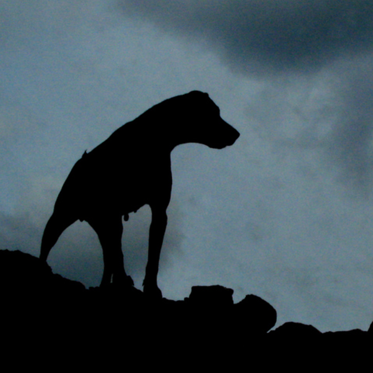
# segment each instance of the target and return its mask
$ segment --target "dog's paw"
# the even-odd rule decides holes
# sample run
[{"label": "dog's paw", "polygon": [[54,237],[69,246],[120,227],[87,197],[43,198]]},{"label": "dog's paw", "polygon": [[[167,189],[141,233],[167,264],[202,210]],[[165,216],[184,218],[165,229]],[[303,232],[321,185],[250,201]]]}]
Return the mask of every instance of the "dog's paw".
[{"label": "dog's paw", "polygon": [[120,276],[119,278],[114,276],[113,281],[113,285],[118,288],[130,288],[134,286],[134,282],[132,278],[130,276],[126,275],[127,276]]},{"label": "dog's paw", "polygon": [[150,285],[144,284],[143,291],[145,295],[148,299],[155,300],[159,300],[163,298],[162,293],[160,289],[159,289],[157,285]]}]

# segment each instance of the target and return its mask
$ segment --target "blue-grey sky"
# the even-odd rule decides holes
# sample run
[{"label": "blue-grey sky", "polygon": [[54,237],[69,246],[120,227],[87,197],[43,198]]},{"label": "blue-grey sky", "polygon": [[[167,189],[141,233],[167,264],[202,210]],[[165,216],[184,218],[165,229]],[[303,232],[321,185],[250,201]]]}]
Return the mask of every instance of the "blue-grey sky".
[{"label": "blue-grey sky", "polygon": [[[278,313],[278,326],[287,320],[313,325],[322,331],[358,328],[366,330],[373,319],[373,225],[373,167],[373,5],[370,1],[310,0],[190,1],[97,0],[81,1],[0,1],[0,67],[2,72],[0,84],[0,249],[21,250],[38,256],[41,237],[59,191],[72,166],[85,150],[91,150],[120,126],[166,98],[194,90],[206,91],[220,108],[222,117],[240,131],[241,136],[232,147],[216,150],[195,144],[179,146],[172,154],[174,184],[166,236],[160,264],[159,284],[166,298],[181,299],[189,295],[191,286],[218,284],[233,288],[236,302],[248,294],[256,294],[274,306]],[[84,283],[87,287],[99,285],[103,269],[101,249],[95,234],[86,223],[79,222],[66,230],[51,253],[48,261],[54,272]],[[144,206],[125,223],[123,241],[126,268],[140,289],[145,270],[150,210]]]}]

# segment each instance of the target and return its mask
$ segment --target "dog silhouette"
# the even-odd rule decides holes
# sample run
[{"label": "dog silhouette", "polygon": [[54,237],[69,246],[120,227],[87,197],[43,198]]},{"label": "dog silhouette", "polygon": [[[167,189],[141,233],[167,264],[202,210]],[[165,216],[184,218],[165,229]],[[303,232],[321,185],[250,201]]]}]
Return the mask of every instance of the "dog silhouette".
[{"label": "dog silhouette", "polygon": [[171,151],[178,145],[188,143],[200,143],[212,148],[221,149],[234,143],[239,136],[239,132],[221,118],[219,108],[209,97],[207,93],[193,91],[189,93],[168,99],[152,107],[137,118],[119,128],[106,140],[76,162],[62,187],[55,203],[54,210],[44,230],[41,246],[40,259],[46,262],[49,253],[63,231],[77,220],[87,221],[97,234],[103,251],[104,269],[100,287],[106,287],[112,282],[121,286],[133,286],[133,280],[125,273],[121,243],[123,227],[121,219],[128,220],[128,214],[136,211],[146,204],[150,205],[152,216],[149,233],[148,260],[143,285],[145,294],[157,298],[163,297],[157,285],[157,278],[160,254],[167,223],[166,211],[171,197],[172,180],[171,163]]}]

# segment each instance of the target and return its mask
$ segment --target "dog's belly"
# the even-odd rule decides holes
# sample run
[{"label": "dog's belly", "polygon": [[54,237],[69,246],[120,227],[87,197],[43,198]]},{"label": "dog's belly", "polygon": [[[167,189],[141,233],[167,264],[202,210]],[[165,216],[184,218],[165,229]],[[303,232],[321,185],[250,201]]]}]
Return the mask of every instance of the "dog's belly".
[{"label": "dog's belly", "polygon": [[121,209],[121,211],[120,211],[122,215],[127,215],[130,213],[136,213],[137,211],[138,210],[146,204],[146,202],[144,201],[136,201],[136,203],[133,201],[126,201],[122,204]]},{"label": "dog's belly", "polygon": [[118,196],[120,214],[124,216],[125,220],[128,220],[128,214],[135,212],[148,203],[148,197],[149,191],[144,188],[145,183],[133,183],[130,185],[122,185],[121,192]]}]

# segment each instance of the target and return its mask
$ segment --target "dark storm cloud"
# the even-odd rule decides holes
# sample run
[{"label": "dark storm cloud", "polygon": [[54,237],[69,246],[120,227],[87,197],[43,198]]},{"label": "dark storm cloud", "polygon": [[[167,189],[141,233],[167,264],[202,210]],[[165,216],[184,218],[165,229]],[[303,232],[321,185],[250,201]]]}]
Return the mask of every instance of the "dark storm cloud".
[{"label": "dark storm cloud", "polygon": [[336,74],[344,76],[344,78],[341,83],[335,85],[334,89],[336,93],[336,97],[334,103],[335,111],[338,115],[333,124],[328,147],[328,153],[336,163],[341,166],[342,172],[339,177],[345,182],[352,185],[365,194],[370,192],[372,186],[373,166],[373,78],[372,57],[370,56],[356,62],[352,66],[348,63],[341,68],[336,70]]},{"label": "dark storm cloud", "polygon": [[15,250],[19,250],[26,251],[31,247],[32,248],[38,247],[39,243],[38,241],[39,231],[37,226],[31,221],[30,217],[26,214],[14,216],[0,212],[0,245],[1,249]]},{"label": "dark storm cloud", "polygon": [[369,0],[331,0],[327,1],[297,0],[205,1],[172,1],[118,0],[124,14],[131,16],[135,15],[148,20],[166,31],[174,33],[206,43],[207,47],[217,52],[232,69],[244,73],[267,74],[271,72],[288,72],[294,70],[304,72],[313,71],[322,65],[346,54],[358,54],[371,47],[373,39],[373,3]]},{"label": "dark storm cloud", "polygon": [[[208,50],[212,50],[234,71],[253,76],[258,76],[272,79],[272,84],[265,92],[271,97],[257,97],[251,104],[251,116],[257,114],[261,129],[267,132],[269,140],[283,151],[321,150],[320,154],[327,155],[324,163],[340,180],[366,195],[372,187],[373,148],[372,144],[373,132],[373,87],[372,71],[371,67],[373,38],[373,2],[366,0],[351,1],[347,0],[296,0],[208,1],[204,2],[196,1],[168,1],[119,0],[123,13],[129,16],[136,16],[151,22],[165,31],[200,43]],[[317,85],[322,86],[318,81],[325,78],[327,82],[319,90],[329,91],[324,96],[326,102],[301,98],[294,104],[294,96],[312,96],[311,92]],[[282,80],[285,75],[291,77],[290,83]]]},{"label": "dark storm cloud", "polygon": [[[279,159],[290,159],[299,164],[299,171],[310,177],[320,173],[322,169],[353,192],[365,197],[373,192],[373,69],[372,64],[373,56],[368,54],[363,57],[342,60],[323,69],[321,73],[306,78],[298,76],[296,81],[270,80],[248,103],[244,111],[248,122],[258,136],[269,143]],[[315,159],[320,160],[314,165]]]}]

